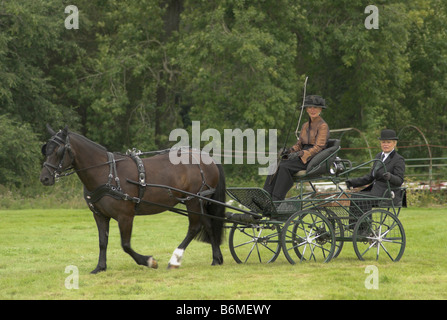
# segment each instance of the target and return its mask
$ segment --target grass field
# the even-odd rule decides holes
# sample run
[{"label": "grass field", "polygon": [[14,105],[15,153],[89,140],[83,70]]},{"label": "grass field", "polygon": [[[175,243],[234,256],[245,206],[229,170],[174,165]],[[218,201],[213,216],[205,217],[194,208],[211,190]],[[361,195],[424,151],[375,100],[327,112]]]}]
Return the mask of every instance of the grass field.
[{"label": "grass field", "polygon": [[[121,249],[117,222],[111,222],[108,256],[108,271],[95,275],[88,274],[96,266],[98,251],[97,229],[89,210],[0,210],[0,299],[193,299],[204,300],[253,299],[258,300],[273,299],[447,299],[447,232],[447,209],[402,209],[400,217],[406,231],[407,241],[406,251],[401,261],[394,263],[386,259],[375,262],[363,262],[358,260],[350,243],[346,243],[339,257],[326,264],[318,263],[304,263],[290,266],[282,254],[275,263],[265,265],[257,264],[239,265],[234,262],[228,248],[228,240],[223,244],[224,266],[211,267],[211,246],[194,240],[186,251],[181,269],[175,270],[165,270],[171,255],[186,233],[187,221],[185,217],[170,213],[147,217],[136,217],[132,241],[133,248],[141,254],[152,255],[158,260],[160,267],[156,270],[139,266]],[[364,270],[369,265],[375,265],[379,273],[379,289],[366,289],[365,281],[369,275]],[[73,276],[72,272],[65,273],[66,266],[76,266],[79,272],[79,288],[69,290],[65,285],[67,277]]]}]

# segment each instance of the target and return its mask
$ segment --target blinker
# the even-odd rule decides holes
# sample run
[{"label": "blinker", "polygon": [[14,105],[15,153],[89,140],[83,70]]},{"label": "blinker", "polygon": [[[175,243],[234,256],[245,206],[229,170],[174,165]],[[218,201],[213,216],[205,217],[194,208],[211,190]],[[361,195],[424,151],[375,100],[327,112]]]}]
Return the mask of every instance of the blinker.
[{"label": "blinker", "polygon": [[42,155],[46,156],[47,154],[46,155],[47,148],[47,144],[45,144],[41,147],[41,151]]}]

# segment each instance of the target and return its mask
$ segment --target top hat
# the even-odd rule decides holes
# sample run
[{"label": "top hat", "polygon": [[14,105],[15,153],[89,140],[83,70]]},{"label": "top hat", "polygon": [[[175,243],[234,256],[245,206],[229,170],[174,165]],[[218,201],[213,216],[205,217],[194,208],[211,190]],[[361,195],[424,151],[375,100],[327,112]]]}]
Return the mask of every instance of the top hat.
[{"label": "top hat", "polygon": [[397,136],[395,131],[391,129],[385,129],[381,131],[381,137],[380,135],[379,140],[398,140],[399,138]]},{"label": "top hat", "polygon": [[328,107],[325,104],[325,98],[324,100],[321,96],[315,95],[309,95],[307,96],[306,97],[303,106],[304,108],[313,106],[315,107],[319,107],[325,109]]}]

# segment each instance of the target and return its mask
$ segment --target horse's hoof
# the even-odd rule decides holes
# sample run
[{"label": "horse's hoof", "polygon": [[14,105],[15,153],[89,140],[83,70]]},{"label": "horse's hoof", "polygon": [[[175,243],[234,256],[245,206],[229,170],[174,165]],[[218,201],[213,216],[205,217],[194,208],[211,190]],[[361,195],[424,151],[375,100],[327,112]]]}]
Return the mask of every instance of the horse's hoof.
[{"label": "horse's hoof", "polygon": [[181,266],[177,265],[168,264],[167,269],[170,270],[175,269],[179,269],[180,267]]},{"label": "horse's hoof", "polygon": [[106,268],[100,268],[98,267],[96,268],[89,273],[92,274],[99,274],[97,273],[102,272],[106,271]]},{"label": "horse's hoof", "polygon": [[158,269],[156,268],[158,268],[158,264],[156,260],[155,260],[152,256],[148,258],[147,265],[150,268]]}]

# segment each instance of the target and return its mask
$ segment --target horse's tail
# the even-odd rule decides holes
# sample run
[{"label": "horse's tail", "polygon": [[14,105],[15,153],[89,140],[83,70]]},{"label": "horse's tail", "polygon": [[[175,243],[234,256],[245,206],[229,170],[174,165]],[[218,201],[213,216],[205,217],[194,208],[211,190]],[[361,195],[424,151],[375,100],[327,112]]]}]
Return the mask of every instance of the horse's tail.
[{"label": "horse's tail", "polygon": [[[211,202],[210,202],[206,205],[207,213],[210,215],[217,217],[218,218],[210,218],[210,222],[212,234],[210,235],[202,230],[197,237],[198,240],[203,241],[210,244],[213,240],[218,246],[222,243],[224,236],[224,224],[225,212],[226,206]],[[223,167],[221,164],[217,164],[218,169],[219,173],[219,178],[218,183],[215,189],[215,192],[211,195],[211,199],[224,203],[226,202],[226,188],[225,177]],[[214,238],[212,240],[210,236]]]}]

